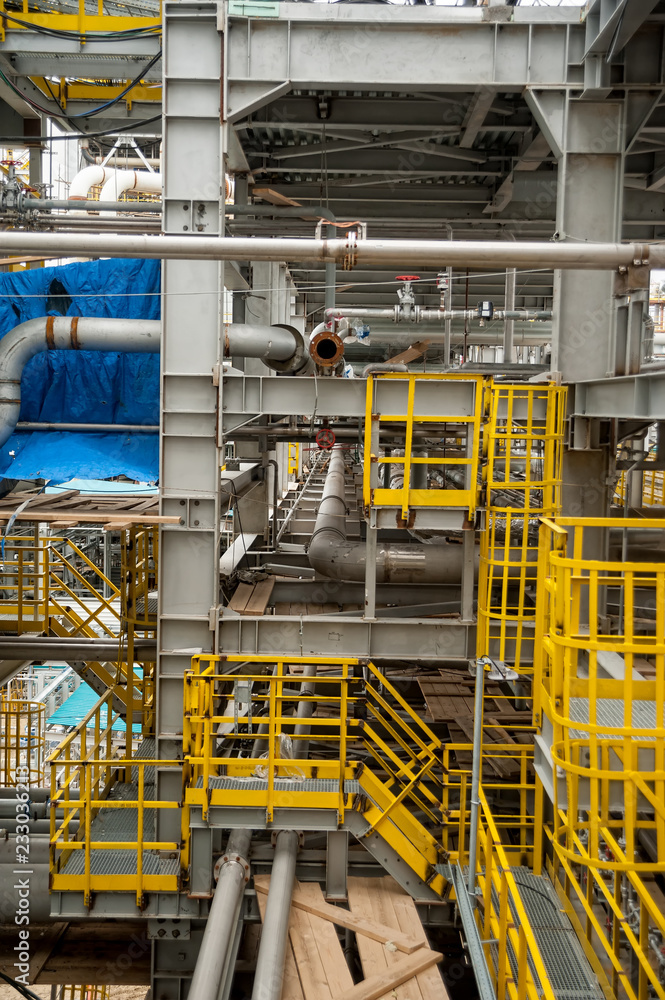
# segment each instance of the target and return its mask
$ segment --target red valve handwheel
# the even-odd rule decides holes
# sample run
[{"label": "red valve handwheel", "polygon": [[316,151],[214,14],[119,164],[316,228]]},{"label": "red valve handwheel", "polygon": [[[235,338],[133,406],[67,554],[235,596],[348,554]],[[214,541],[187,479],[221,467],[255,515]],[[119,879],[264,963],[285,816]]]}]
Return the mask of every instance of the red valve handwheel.
[{"label": "red valve handwheel", "polygon": [[402,275],[398,276],[397,275],[395,280],[400,281],[415,281],[420,280],[420,277],[415,275]]},{"label": "red valve handwheel", "polygon": [[330,427],[324,427],[317,432],[315,440],[320,450],[329,450],[334,446],[336,438],[334,433]]}]

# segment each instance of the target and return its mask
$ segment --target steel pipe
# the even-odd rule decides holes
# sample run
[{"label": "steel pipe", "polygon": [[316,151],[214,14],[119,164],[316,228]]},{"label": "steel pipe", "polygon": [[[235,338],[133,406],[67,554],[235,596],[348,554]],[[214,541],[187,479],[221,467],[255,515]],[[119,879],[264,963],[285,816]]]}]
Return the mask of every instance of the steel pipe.
[{"label": "steel pipe", "polygon": [[[61,659],[67,662],[86,661],[115,661],[119,654],[118,642],[113,643],[101,640],[83,638],[73,641],[63,638],[50,638],[42,640],[38,638],[28,638],[26,642],[20,637],[0,640],[0,661]],[[136,639],[134,645],[137,657],[142,661],[153,662],[156,658],[156,645],[154,639]]]},{"label": "steel pipe", "polygon": [[[287,940],[289,914],[294,884],[299,838],[296,831],[282,831],[277,834],[271,877],[252,993],[252,1000],[280,1000],[283,986],[283,972]],[[195,1000],[200,1000],[199,994],[194,992]]]},{"label": "steel pipe", "polygon": [[[355,307],[332,308],[326,310],[326,317],[330,321],[342,318],[374,319],[391,319],[396,323],[402,322],[414,324],[423,323],[442,323],[448,320],[481,320],[475,309],[454,309],[444,310],[425,308],[417,306],[412,309],[408,317],[403,315],[400,304],[391,308]],[[553,318],[552,310],[498,309],[493,312],[492,318],[497,320],[548,321]]]},{"label": "steel pipe", "polygon": [[189,994],[197,1000],[217,1000],[224,980],[226,976],[241,910],[244,889],[248,879],[248,858],[252,832],[247,830],[237,830],[232,832],[227,843],[226,854],[222,860],[220,871],[191,983]]},{"label": "steel pipe", "polygon": [[109,211],[135,213],[162,213],[162,202],[134,202],[108,201],[103,203],[94,200],[38,199],[25,197],[20,200],[20,211],[47,210],[71,210],[93,212]]},{"label": "steel pipe", "polygon": [[421,240],[355,240],[349,237],[336,239],[225,237],[190,235],[185,236],[54,234],[38,232],[9,231],[1,233],[0,252],[6,255],[54,253],[90,257],[135,257],[139,258],[277,261],[327,261],[350,265],[370,263],[391,266],[442,266],[451,265],[492,269],[531,267],[562,269],[611,270],[636,263],[653,268],[665,268],[665,244],[621,243],[537,242]]},{"label": "steel pipe", "polygon": [[159,434],[159,425],[121,424],[87,423],[75,423],[69,422],[55,423],[32,421],[18,421],[15,430],[29,432],[46,431],[59,432],[114,433],[143,434]]},{"label": "steel pipe", "polygon": [[[341,581],[360,582],[365,581],[366,547],[364,543],[347,542],[346,537],[345,467],[342,449],[333,448],[329,468],[307,554],[311,566],[323,576]],[[463,547],[459,544],[443,543],[434,545],[377,543],[376,567],[376,583],[459,584],[462,578],[463,560]],[[476,570],[479,557],[476,553]]]}]

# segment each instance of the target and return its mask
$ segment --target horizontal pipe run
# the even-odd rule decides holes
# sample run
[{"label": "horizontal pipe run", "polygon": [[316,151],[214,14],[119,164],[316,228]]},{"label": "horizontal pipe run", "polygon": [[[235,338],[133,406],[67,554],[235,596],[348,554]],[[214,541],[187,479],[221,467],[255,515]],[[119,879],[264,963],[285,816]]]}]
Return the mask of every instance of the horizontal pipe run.
[{"label": "horizontal pipe run", "polygon": [[[461,309],[441,310],[424,308],[415,306],[409,318],[401,314],[401,309],[398,305],[391,308],[357,307],[332,308],[325,311],[328,320],[349,318],[366,319],[391,319],[396,323],[403,322],[411,325],[422,323],[442,323],[449,320],[481,320],[476,309]],[[551,321],[553,317],[552,310],[534,310],[522,309],[508,310],[496,309],[492,315],[492,320],[502,321],[508,319],[534,322]]]},{"label": "horizontal pipe run", "polygon": [[[119,643],[82,639],[75,642],[69,642],[65,639],[50,638],[46,640],[34,639],[22,641],[20,637],[9,640],[0,640],[0,661],[21,659],[30,660],[61,660],[68,662],[81,660],[89,662],[98,661],[107,661],[116,662],[119,655]],[[145,640],[137,639],[135,643],[135,656],[141,662],[154,662],[156,658],[156,645],[154,640]]]},{"label": "horizontal pipe run", "polygon": [[26,211],[39,210],[69,210],[93,212],[107,211],[137,213],[162,213],[162,202],[142,202],[110,201],[102,203],[100,201],[92,200],[44,199],[23,198],[20,204],[20,209]]},{"label": "horizontal pipe run", "polygon": [[159,434],[159,425],[115,424],[93,423],[56,423],[29,421],[19,421],[16,426],[16,431],[35,432],[40,431],[61,432],[112,433],[145,434]]},{"label": "horizontal pipe run", "polygon": [[9,231],[1,233],[0,252],[5,255],[53,253],[59,256],[65,255],[93,257],[275,261],[316,261],[393,266],[443,266],[474,267],[495,270],[508,267],[565,269],[610,270],[639,264],[652,268],[665,268],[665,244],[508,241],[403,240],[399,239],[375,240],[285,238],[223,237],[195,235],[177,236],[78,234]]}]

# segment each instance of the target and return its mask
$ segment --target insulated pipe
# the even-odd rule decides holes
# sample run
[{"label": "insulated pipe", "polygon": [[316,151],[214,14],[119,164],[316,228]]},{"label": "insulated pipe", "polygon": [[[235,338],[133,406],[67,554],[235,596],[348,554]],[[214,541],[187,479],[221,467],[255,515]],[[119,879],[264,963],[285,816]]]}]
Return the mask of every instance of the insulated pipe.
[{"label": "insulated pipe", "polygon": [[[288,921],[294,884],[299,838],[297,832],[282,830],[277,835],[270,884],[262,930],[251,1000],[280,1000],[283,984],[283,975],[288,929]],[[192,990],[192,994],[197,1000],[201,1000],[200,995]]]},{"label": "insulated pipe", "polygon": [[[302,737],[309,737],[312,727],[304,721],[310,719],[313,714],[315,703],[309,700],[301,700],[298,704],[296,717],[298,721],[294,730],[294,735]],[[309,751],[309,739],[299,739],[294,745],[294,757],[301,759],[308,757]],[[300,693],[309,698],[315,694],[315,684],[309,680],[303,680]],[[317,670],[316,664],[308,664],[303,667],[303,678],[311,678],[316,676]]]},{"label": "insulated pipe", "polygon": [[355,239],[348,237],[329,240],[302,238],[226,237],[194,235],[170,236],[99,234],[74,234],[10,231],[1,233],[0,252],[6,255],[54,253],[58,256],[67,255],[93,257],[133,257],[137,258],[278,261],[304,262],[318,260],[361,265],[367,263],[389,266],[444,266],[475,267],[495,270],[510,267],[533,267],[563,269],[612,270],[637,263],[650,268],[665,268],[665,243],[566,243],[523,241],[388,240]]},{"label": "insulated pipe", "polygon": [[225,855],[222,860],[216,887],[196,963],[188,995],[198,1000],[217,1000],[226,974],[238,923],[245,886],[248,880],[248,858],[252,832],[247,830],[237,830],[230,833]]},{"label": "insulated pipe", "polygon": [[[310,565],[323,576],[341,581],[360,582],[365,580],[366,547],[364,543],[347,542],[346,534],[345,467],[342,449],[333,448],[314,529],[309,545],[308,554]],[[462,578],[463,559],[463,545],[447,543],[433,545],[378,543],[377,547],[376,581],[383,583],[459,584]]]},{"label": "insulated pipe", "polygon": [[27,362],[39,353],[48,350],[124,351],[158,353],[160,346],[160,321],[66,317],[45,317],[27,321],[11,330],[0,342],[0,445],[4,445],[11,435],[18,421],[21,403],[21,375]]},{"label": "insulated pipe", "polygon": [[106,202],[117,201],[120,195],[128,191],[135,191],[145,193],[162,194],[162,175],[158,172],[143,170],[113,169],[109,172],[106,167],[108,175],[100,194],[100,202]]}]

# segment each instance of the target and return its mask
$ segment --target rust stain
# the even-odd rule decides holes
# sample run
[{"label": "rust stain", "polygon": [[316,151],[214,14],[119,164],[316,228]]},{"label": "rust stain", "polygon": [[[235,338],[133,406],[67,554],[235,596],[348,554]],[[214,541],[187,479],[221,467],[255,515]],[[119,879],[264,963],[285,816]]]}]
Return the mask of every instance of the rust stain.
[{"label": "rust stain", "polygon": [[54,329],[54,321],[55,317],[51,316],[47,317],[45,334],[47,347],[48,350],[55,350]]},{"label": "rust stain", "polygon": [[79,350],[80,348],[77,331],[78,323],[78,317],[74,317],[71,322],[70,331],[70,335],[71,345],[74,350]]}]

